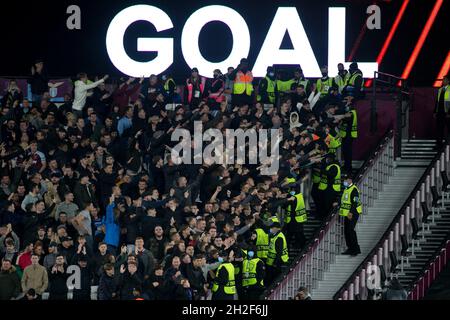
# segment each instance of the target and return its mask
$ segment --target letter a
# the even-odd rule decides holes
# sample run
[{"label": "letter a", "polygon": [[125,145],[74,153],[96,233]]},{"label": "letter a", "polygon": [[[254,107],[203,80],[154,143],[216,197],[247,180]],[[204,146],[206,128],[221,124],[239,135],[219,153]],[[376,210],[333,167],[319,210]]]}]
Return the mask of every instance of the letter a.
[{"label": "letter a", "polygon": [[81,10],[79,6],[75,5],[70,5],[72,6],[67,7],[66,14],[71,14],[68,18],[66,22],[66,25],[69,30],[81,30]]},{"label": "letter a", "polygon": [[[279,7],[273,21],[252,71],[255,77],[264,77],[266,73],[266,68],[275,64],[288,65],[301,65],[305,76],[308,77],[321,77],[320,69],[300,18],[295,7]],[[284,36],[287,31],[289,35],[294,49],[280,49]]]}]

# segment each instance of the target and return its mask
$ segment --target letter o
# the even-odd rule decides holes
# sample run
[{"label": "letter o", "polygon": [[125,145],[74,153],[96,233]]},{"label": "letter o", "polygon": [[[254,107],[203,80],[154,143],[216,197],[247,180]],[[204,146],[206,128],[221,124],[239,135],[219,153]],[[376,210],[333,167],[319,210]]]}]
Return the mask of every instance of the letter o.
[{"label": "letter o", "polygon": [[[190,68],[197,67],[201,75],[208,76],[212,74],[215,69],[225,70],[228,67],[238,65],[241,59],[248,56],[250,49],[250,35],[248,27],[245,20],[237,11],[225,6],[215,5],[211,5],[202,8],[193,13],[186,22],[182,32],[181,42],[183,57]],[[205,59],[200,52],[199,43],[199,36],[202,29],[206,24],[213,21],[219,21],[224,23],[230,28],[233,38],[233,45],[230,55],[224,61],[218,62],[211,62]]]}]

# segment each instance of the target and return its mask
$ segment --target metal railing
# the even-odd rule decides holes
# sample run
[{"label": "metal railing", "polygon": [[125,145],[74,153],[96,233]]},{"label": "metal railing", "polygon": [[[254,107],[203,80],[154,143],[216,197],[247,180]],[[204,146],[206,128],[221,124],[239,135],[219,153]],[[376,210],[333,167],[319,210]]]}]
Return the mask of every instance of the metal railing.
[{"label": "metal railing", "polygon": [[[428,216],[424,209],[423,204],[427,208],[431,208],[431,222],[434,223],[435,215],[438,214],[440,209],[432,206],[433,201],[432,188],[437,188],[435,190],[442,199],[450,197],[448,193],[440,191],[443,184],[442,173],[448,174],[449,169],[450,151],[450,146],[447,145],[443,151],[439,152],[429,166],[382,237],[368,256],[360,265],[349,279],[334,296],[334,299],[341,300],[354,300],[358,298],[362,300],[366,299],[368,289],[365,279],[372,274],[374,270],[383,270],[390,273],[396,272],[396,264],[397,258],[401,256],[400,271],[403,272],[403,265],[409,263],[409,258],[402,244],[402,238],[407,241],[408,246],[411,245],[411,254],[413,255],[419,243],[417,226],[421,223],[421,228],[420,237],[425,240],[425,232],[429,232]],[[442,200],[442,207],[444,203]]]},{"label": "metal railing", "polygon": [[[265,293],[265,299],[270,300],[286,300],[294,295],[297,289],[301,286],[305,286],[312,290],[316,289],[319,280],[323,279],[323,274],[335,260],[337,254],[339,256],[343,243],[343,224],[337,210],[333,212],[324,224],[311,240],[296,260],[294,260],[287,274],[281,275]],[[361,199],[363,208],[367,208],[373,205],[374,201],[394,171],[394,146],[393,131],[389,131],[383,138],[379,146],[362,166],[355,180],[355,183],[361,191]]]},{"label": "metal railing", "polygon": [[442,246],[437,250],[435,254],[429,262],[419,278],[415,281],[410,292],[409,291],[408,300],[419,300],[423,298],[433,282],[438,277],[441,272],[445,267],[450,259],[450,240],[445,240]]},{"label": "metal railing", "polygon": [[381,93],[386,93],[394,95],[394,99],[396,104],[396,129],[395,133],[396,145],[396,152],[395,150],[396,157],[401,157],[402,141],[405,135],[407,139],[409,135],[409,118],[408,114],[412,109],[412,101],[413,97],[411,90],[409,89],[407,80],[391,74],[375,71],[372,88],[371,107],[371,132],[374,133],[378,130],[377,122],[378,118],[377,103],[377,96]]}]

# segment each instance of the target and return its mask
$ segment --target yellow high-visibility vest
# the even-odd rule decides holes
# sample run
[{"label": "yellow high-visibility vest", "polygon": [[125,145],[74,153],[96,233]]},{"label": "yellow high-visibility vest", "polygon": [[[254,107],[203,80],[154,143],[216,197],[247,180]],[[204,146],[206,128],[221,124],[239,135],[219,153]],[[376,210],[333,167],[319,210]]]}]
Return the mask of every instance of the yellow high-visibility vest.
[{"label": "yellow high-visibility vest", "polygon": [[339,192],[341,191],[341,170],[339,165],[335,163],[333,163],[326,167],[325,171],[322,175],[322,176],[318,189],[322,191],[326,190],[328,186],[328,178],[326,173],[330,170],[332,166],[336,166],[337,170],[337,173],[333,180],[333,184],[332,186],[334,191]]},{"label": "yellow high-visibility vest", "polygon": [[321,95],[322,96],[327,95],[329,90],[332,87],[333,83],[333,79],[331,78],[326,79],[328,80],[323,81],[322,79],[318,79],[317,82],[317,90]]},{"label": "yellow high-visibility vest", "polygon": [[337,75],[334,79],[336,84],[337,84],[339,89],[339,93],[342,93],[343,88],[345,87],[350,77],[350,74],[347,72],[343,78],[341,75]]},{"label": "yellow high-visibility vest", "polygon": [[[345,189],[342,195],[339,213],[342,216],[347,217],[350,211],[352,204],[351,194],[355,188],[359,193],[359,191],[356,185],[353,185],[346,189]],[[360,200],[358,196],[356,210],[358,214],[362,214],[362,205]]]},{"label": "yellow high-visibility vest", "polygon": [[[235,272],[234,267],[232,263],[222,263],[218,268],[216,272],[216,279],[218,278],[220,270],[223,268],[227,269],[228,275],[228,281],[226,285],[224,287],[224,291],[226,294],[233,295],[236,293],[235,278]],[[212,292],[216,292],[218,290],[219,286],[217,282],[215,280],[212,288]]]},{"label": "yellow high-visibility vest", "polygon": [[[295,219],[297,223],[305,223],[307,220],[307,214],[305,206],[304,199],[302,193],[299,193],[294,196],[296,198]],[[287,214],[285,218],[285,223],[290,223],[291,221],[291,215],[293,212],[290,204],[287,208]]]},{"label": "yellow high-visibility vest", "polygon": [[[266,76],[265,78],[267,82],[267,93],[269,100],[270,103],[273,104],[275,103],[275,88],[276,84],[274,80],[273,82],[269,77]],[[261,97],[260,93],[257,97],[257,101],[261,101]]]},{"label": "yellow high-visibility vest", "polygon": [[282,232],[279,232],[277,235],[271,238],[269,244],[268,257],[266,263],[269,266],[273,266],[277,255],[275,244],[278,238],[282,238],[283,242],[283,248],[281,256],[281,260],[285,263],[287,263],[289,259],[289,257],[286,238]]},{"label": "yellow high-visibility vest", "polygon": [[[450,87],[448,84],[446,87],[441,87],[440,89],[439,87],[437,99],[438,97],[438,100],[441,95],[442,90],[444,90],[444,107],[445,113],[447,113],[449,112],[450,104]],[[438,102],[436,108],[436,112],[438,111],[437,108],[439,107],[439,103]]]},{"label": "yellow high-visibility vest", "polygon": [[[355,139],[358,137],[358,128],[357,123],[358,125],[357,117],[357,113],[354,109],[350,111],[353,115],[352,125],[351,132],[351,136],[354,140]],[[347,134],[347,122],[343,121],[340,127],[340,135],[342,138],[346,138]]]},{"label": "yellow high-visibility vest", "polygon": [[[250,260],[246,258],[243,262],[243,271],[242,286],[245,287],[253,286],[257,284],[257,278],[256,280],[257,270],[257,266],[259,262],[262,262],[262,260],[258,258],[254,258]],[[264,287],[264,282],[262,278],[260,281],[260,285]]]},{"label": "yellow high-visibility vest", "polygon": [[252,85],[253,77],[251,71],[247,71],[245,74],[241,71],[238,71],[233,85],[233,94],[244,94],[244,93],[249,96],[251,96],[253,92],[253,83]]},{"label": "yellow high-visibility vest", "polygon": [[276,80],[276,83],[278,91],[284,93],[289,92],[291,89],[292,84],[295,82],[294,79],[289,80],[285,81],[280,80]]},{"label": "yellow high-visibility vest", "polygon": [[328,148],[329,153],[336,154],[337,149],[341,146],[341,143],[342,139],[339,132],[338,134],[337,132],[336,137],[330,134],[328,135],[329,139],[329,143]]},{"label": "yellow high-visibility vest", "polygon": [[269,237],[267,233],[262,229],[258,227],[255,231],[257,235],[256,244],[257,250],[256,254],[258,258],[265,259],[267,258],[269,242]]},{"label": "yellow high-visibility vest", "polygon": [[[360,77],[362,78],[362,75],[359,73],[357,72],[351,75],[350,75],[347,81],[347,85],[354,87],[355,83],[357,78]],[[363,90],[364,86],[364,79],[362,79],[361,90]]]}]

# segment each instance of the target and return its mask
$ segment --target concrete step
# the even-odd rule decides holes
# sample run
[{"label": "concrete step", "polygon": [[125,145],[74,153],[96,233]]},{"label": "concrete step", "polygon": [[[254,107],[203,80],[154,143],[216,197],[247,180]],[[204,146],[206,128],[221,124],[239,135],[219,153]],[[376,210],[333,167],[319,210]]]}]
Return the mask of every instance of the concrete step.
[{"label": "concrete step", "polygon": [[[379,193],[371,208],[367,208],[367,214],[363,216],[362,222],[357,224],[357,234],[362,254],[356,257],[342,256],[337,256],[335,261],[323,275],[323,280],[319,281],[318,288],[312,290],[312,295],[314,299],[331,299],[337,291],[371,251],[378,242],[388,226],[409,195],[413,188],[424,171],[424,168],[410,167],[398,167],[394,169],[394,175],[390,177],[389,182],[383,186],[383,191]],[[400,166],[403,163],[399,162]]]}]

